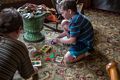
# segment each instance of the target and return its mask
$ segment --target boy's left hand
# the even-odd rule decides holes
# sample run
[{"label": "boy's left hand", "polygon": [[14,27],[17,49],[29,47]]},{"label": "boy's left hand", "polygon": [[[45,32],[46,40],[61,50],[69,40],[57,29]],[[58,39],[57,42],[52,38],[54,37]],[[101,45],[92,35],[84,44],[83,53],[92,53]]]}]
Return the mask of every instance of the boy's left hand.
[{"label": "boy's left hand", "polygon": [[57,38],[55,39],[57,43],[60,43],[60,38]]}]

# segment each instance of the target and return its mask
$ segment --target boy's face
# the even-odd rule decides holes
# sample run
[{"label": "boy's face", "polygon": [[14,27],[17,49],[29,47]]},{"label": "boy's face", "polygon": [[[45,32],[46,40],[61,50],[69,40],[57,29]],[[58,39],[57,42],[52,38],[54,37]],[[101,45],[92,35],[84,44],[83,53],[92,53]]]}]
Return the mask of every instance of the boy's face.
[{"label": "boy's face", "polygon": [[70,10],[71,9],[65,10],[64,11],[61,7],[60,11],[62,16],[66,19],[70,19],[71,18],[71,14],[69,13],[71,13]]}]

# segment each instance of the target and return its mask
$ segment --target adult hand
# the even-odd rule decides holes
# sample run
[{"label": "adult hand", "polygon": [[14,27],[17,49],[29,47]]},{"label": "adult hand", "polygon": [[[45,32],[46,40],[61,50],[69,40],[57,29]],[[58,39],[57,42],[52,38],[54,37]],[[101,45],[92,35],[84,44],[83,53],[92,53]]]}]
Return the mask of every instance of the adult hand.
[{"label": "adult hand", "polygon": [[33,67],[36,75],[38,72],[38,68],[34,66],[35,67]]}]

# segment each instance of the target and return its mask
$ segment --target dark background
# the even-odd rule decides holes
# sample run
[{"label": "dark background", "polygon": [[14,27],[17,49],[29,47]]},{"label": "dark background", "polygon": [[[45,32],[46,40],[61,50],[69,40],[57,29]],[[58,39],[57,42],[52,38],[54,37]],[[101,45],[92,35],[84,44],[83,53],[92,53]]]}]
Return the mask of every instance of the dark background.
[{"label": "dark background", "polygon": [[[82,3],[80,2],[84,3],[84,8],[93,8],[105,10],[115,12],[120,12],[120,0],[76,0],[78,3]],[[0,8],[2,9],[8,7],[16,7],[17,8],[21,6],[26,3],[42,4],[44,4],[49,7],[51,7],[49,8],[53,7],[51,0],[20,0],[16,1],[18,0],[13,0],[13,3],[12,0],[0,0]],[[9,1],[6,3],[4,2]]]}]

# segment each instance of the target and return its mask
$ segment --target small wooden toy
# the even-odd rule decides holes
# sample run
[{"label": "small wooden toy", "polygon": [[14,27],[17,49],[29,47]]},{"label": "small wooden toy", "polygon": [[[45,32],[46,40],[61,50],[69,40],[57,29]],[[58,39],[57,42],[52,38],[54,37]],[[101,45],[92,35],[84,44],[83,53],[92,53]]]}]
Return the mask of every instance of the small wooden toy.
[{"label": "small wooden toy", "polygon": [[41,60],[37,58],[35,59],[34,57],[32,60],[31,58],[32,65],[38,67],[39,67],[43,64],[41,64]]},{"label": "small wooden toy", "polygon": [[53,52],[51,55],[50,53],[50,58],[54,58],[55,56],[55,54]]},{"label": "small wooden toy", "polygon": [[61,63],[63,61],[63,57],[57,56],[55,60],[57,62]]},{"label": "small wooden toy", "polygon": [[41,53],[42,52],[36,51],[35,51],[31,53],[31,55],[34,59],[34,57],[39,57]]},{"label": "small wooden toy", "polygon": [[49,57],[44,60],[46,61],[51,61],[51,57],[50,59]]},{"label": "small wooden toy", "polygon": [[29,54],[31,58],[38,57],[41,53],[41,52],[37,50],[34,46],[28,46],[28,48]]},{"label": "small wooden toy", "polygon": [[39,67],[40,65],[41,67],[41,61],[32,61],[33,66]]},{"label": "small wooden toy", "polygon": [[51,50],[52,47],[47,45],[44,45],[41,49],[42,52],[47,53]]}]

